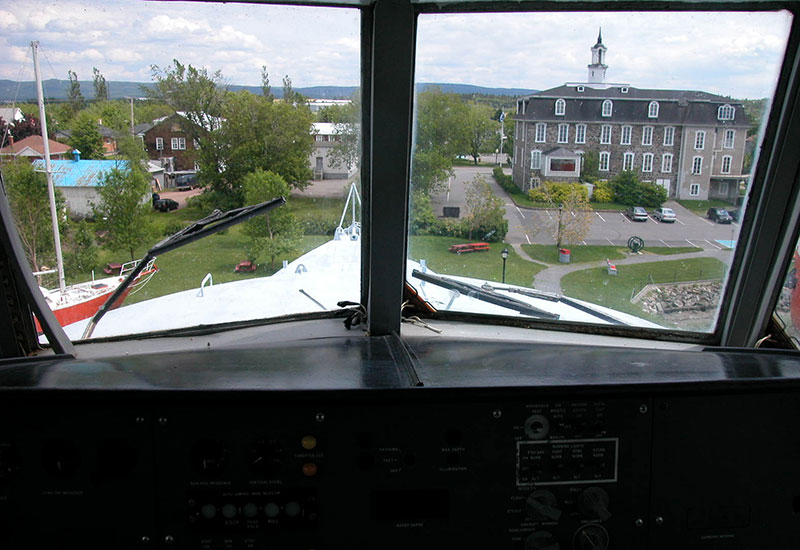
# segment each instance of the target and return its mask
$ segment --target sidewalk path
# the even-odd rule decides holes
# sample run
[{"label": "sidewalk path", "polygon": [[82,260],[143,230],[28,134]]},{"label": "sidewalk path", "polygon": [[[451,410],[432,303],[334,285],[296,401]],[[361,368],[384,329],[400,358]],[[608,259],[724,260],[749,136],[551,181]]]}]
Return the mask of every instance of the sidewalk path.
[{"label": "sidewalk path", "polygon": [[[569,273],[599,267],[605,267],[607,263],[603,260],[574,264],[563,264],[550,267],[541,271],[534,276],[534,289],[561,294],[562,290],[560,282],[562,278]],[[732,258],[732,251],[707,249],[699,252],[668,255],[663,256],[650,254],[632,255],[623,259],[611,260],[614,265],[625,265],[706,257],[715,258],[729,265]]]}]

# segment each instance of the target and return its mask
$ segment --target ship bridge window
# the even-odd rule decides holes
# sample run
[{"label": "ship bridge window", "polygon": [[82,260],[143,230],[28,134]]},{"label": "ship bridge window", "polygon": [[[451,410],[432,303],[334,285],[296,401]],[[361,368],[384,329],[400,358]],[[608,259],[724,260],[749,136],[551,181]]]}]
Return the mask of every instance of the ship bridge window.
[{"label": "ship bridge window", "polygon": [[[37,49],[43,80],[64,77],[94,83],[70,96],[48,89],[44,106],[50,135],[64,140],[49,142],[51,161],[33,160],[42,153],[24,146],[35,139],[20,132],[39,127],[39,108],[25,106],[26,130],[19,124],[3,136],[2,172],[29,264],[46,299],[71,339],[83,338],[90,318],[151,247],[208,216],[285,196],[285,204],[148,261],[117,308],[108,312],[90,333],[93,338],[149,332],[174,333],[186,327],[224,325],[289,316],[331,316],[341,301],[361,302],[361,257],[363,224],[360,186],[361,60],[360,9],[240,4],[154,2],[145,7],[139,1],[79,2],[80,8],[53,13],[47,1],[34,0],[9,7],[19,27],[4,30],[4,40],[19,60],[27,59],[21,73],[35,79],[29,33],[22,29],[56,22],[63,31],[42,33]],[[61,242],[54,242],[47,192],[47,170],[54,187]],[[21,70],[7,60],[2,63],[5,79]],[[2,99],[20,104],[32,98],[19,95]],[[91,32],[75,34],[67,29],[91,27]],[[103,46],[96,45],[97,36],[107,37]],[[113,138],[104,146],[101,135]]]},{"label": "ship bridge window", "polygon": [[[717,331],[736,260],[737,245],[747,238],[747,227],[720,217],[709,219],[708,209],[721,201],[734,209],[756,163],[744,163],[745,154],[732,154],[732,173],[743,174],[741,188],[724,190],[708,171],[692,171],[694,154],[679,155],[675,149],[646,151],[642,165],[634,165],[606,136],[615,98],[628,87],[612,86],[585,69],[590,58],[567,65],[559,52],[589,49],[594,39],[571,30],[593,28],[596,13],[552,14],[548,13],[436,14],[423,11],[418,18],[415,74],[417,90],[425,82],[446,82],[458,53],[459,36],[469,35],[482,57],[470,59],[469,74],[482,76],[479,84],[497,90],[523,88],[533,107],[527,114],[509,117],[513,123],[544,128],[548,121],[553,130],[508,143],[496,115],[497,106],[444,88],[426,88],[416,94],[406,281],[437,317],[485,319],[495,316],[526,326],[598,325],[616,334],[631,329],[631,334],[658,332],[697,337]],[[767,107],[774,92],[785,49],[791,17],[785,12],[725,13],[661,13],[671,22],[653,30],[648,13],[605,13],[603,36],[609,73],[631,75],[638,85],[663,97],[687,102],[687,118],[674,127],[675,141],[693,138],[697,125],[712,133],[719,117],[730,128],[730,109],[751,109],[754,103],[743,98],[760,97],[759,109]],[[587,126],[580,170],[575,170],[574,153],[552,123],[554,115],[562,115],[560,94],[572,83],[586,79],[599,109],[576,111],[574,124]],[[753,60],[748,78],[732,80],[707,72],[687,48],[684,56],[674,50],[674,62],[664,74],[636,73],[638,67],[659,65],[660,43],[675,44],[676,28],[692,49],[705,42],[714,64],[741,71],[742,57]],[[652,120],[660,115],[658,101],[652,101],[638,114],[619,100],[616,107],[635,139],[657,150],[665,145],[652,139]],[[523,159],[535,154],[546,160],[542,183],[530,190],[531,164],[510,162],[498,153],[516,147]],[[518,50],[539,52],[534,61],[509,72],[493,61],[503,56],[510,37]],[[687,178],[678,181],[641,175],[658,169],[652,158],[668,153]],[[491,166],[461,166],[450,161],[474,147]],[[681,204],[676,224],[654,219],[647,213]],[[731,45],[742,43],[734,29],[751,28],[753,45],[735,56]],[[486,243],[478,253],[453,254],[451,246]],[[761,32],[780,37],[768,53],[760,48]],[[459,219],[439,219],[442,207],[460,207]],[[515,91],[492,99],[513,111]],[[740,130],[756,141],[762,131],[743,122]],[[705,26],[722,34],[710,40]],[[511,37],[506,34],[512,28],[526,28]],[[646,39],[636,29],[649,27]],[[694,141],[679,149],[693,151]]]}]

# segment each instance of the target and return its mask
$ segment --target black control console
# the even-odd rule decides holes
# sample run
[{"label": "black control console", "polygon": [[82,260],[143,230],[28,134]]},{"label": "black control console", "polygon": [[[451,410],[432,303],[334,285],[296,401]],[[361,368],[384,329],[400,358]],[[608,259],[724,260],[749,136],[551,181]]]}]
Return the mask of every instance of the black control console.
[{"label": "black control console", "polygon": [[[589,354],[550,346],[531,358],[527,345],[493,349],[493,361],[468,362],[487,348],[411,342],[415,360],[399,363],[391,341],[367,340],[353,344],[329,342],[267,354],[257,350],[157,355],[103,362],[66,361],[7,367],[0,371],[0,490],[0,548],[162,549],[490,548],[524,550],[791,548],[800,545],[800,476],[800,442],[795,424],[800,415],[800,361],[793,356],[726,353],[661,353],[595,349]],[[560,371],[548,363],[548,353],[560,355]],[[337,360],[321,366],[318,358],[336,352]]]}]

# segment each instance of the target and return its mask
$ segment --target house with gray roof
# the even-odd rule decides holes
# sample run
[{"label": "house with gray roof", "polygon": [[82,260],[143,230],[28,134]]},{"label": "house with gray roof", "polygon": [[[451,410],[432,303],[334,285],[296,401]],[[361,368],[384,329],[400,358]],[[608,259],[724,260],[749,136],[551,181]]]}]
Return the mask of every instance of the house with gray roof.
[{"label": "house with gray roof", "polygon": [[700,91],[641,89],[626,84],[606,82],[605,46],[600,35],[592,49],[592,63],[588,65],[587,81],[570,83],[522,97],[517,100],[513,176],[515,184],[525,191],[538,186],[544,181],[578,181],[581,157],[587,151],[598,152],[600,178],[610,180],[622,170],[632,170],[643,180],[663,186],[671,198],[704,200],[711,199],[735,201],[740,183],[746,182],[748,175],[742,172],[749,123],[742,104],[728,98]]}]

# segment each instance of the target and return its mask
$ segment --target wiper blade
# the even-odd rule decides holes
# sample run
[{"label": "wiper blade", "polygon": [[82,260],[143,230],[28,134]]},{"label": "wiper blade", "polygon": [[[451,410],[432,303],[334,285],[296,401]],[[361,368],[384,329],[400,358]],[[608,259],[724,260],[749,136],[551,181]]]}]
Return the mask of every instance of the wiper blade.
[{"label": "wiper blade", "polygon": [[471,284],[440,276],[422,272],[416,269],[412,271],[412,276],[419,279],[447,289],[457,291],[461,294],[495,305],[516,311],[520,313],[534,317],[556,320],[560,318],[560,315],[548,312],[535,307],[521,300],[499,294],[491,290],[487,290]]},{"label": "wiper blade", "polygon": [[89,322],[81,338],[88,339],[98,323],[141,272],[148,263],[157,256],[221,231],[253,217],[283,205],[286,201],[284,197],[279,197],[268,201],[254,205],[234,209],[224,212],[216,209],[209,215],[159,242],[150,249],[126,278],[98,310]]},{"label": "wiper blade", "polygon": [[494,287],[486,282],[481,288],[494,291],[501,290],[507,292],[522,294],[529,297],[547,300],[548,301],[563,303],[578,310],[598,318],[611,324],[620,325],[627,325],[627,323],[621,321],[590,306],[578,302],[573,299],[558,294],[546,292],[534,289],[527,289],[508,287]]}]

